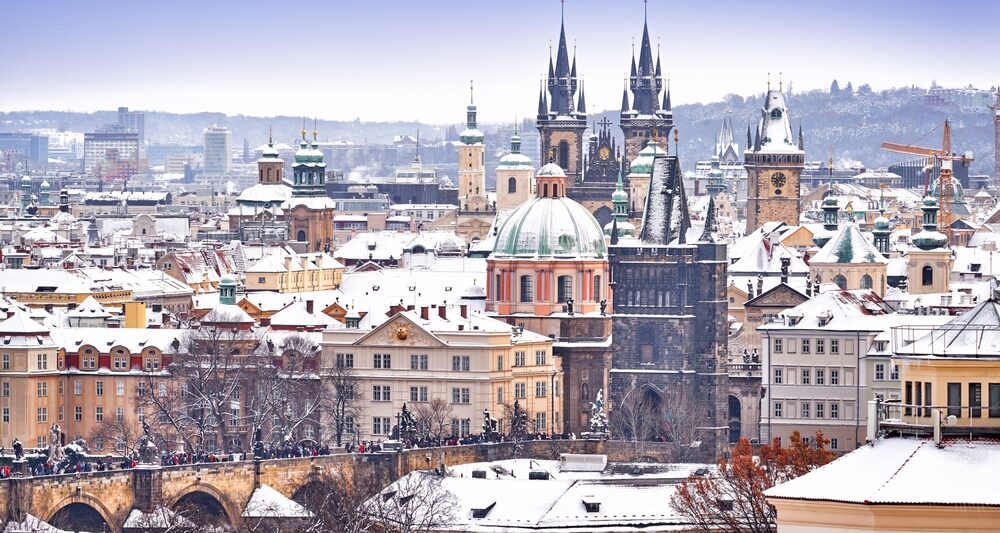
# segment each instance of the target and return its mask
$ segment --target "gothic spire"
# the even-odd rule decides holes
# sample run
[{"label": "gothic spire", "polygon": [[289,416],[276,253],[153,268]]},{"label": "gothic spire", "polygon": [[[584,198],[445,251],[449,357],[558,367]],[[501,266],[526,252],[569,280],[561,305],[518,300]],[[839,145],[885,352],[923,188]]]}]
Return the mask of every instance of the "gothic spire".
[{"label": "gothic spire", "polygon": [[586,113],[586,108],[583,83],[581,81],[580,90],[580,95],[578,104],[577,109],[577,113],[585,115]]},{"label": "gothic spire", "polygon": [[548,113],[547,104],[545,98],[544,83],[541,83],[538,101],[538,106],[537,115],[538,119],[542,119],[547,117]]},{"label": "gothic spire", "polygon": [[640,52],[638,68],[639,74],[644,77],[654,74],[654,68],[651,48],[648,29],[646,13],[646,6],[644,2],[644,19],[643,32],[640,45]]},{"label": "gothic spire", "polygon": [[621,112],[623,115],[627,114],[630,110],[628,95],[628,84],[627,81],[623,90],[622,103]]},{"label": "gothic spire", "polygon": [[548,70],[548,75],[549,83],[554,83],[555,76],[552,56],[551,51],[551,40],[550,42],[550,58]]},{"label": "gothic spire", "polygon": [[755,133],[754,139],[754,143],[753,145],[754,151],[759,151],[761,148],[760,129],[758,128]]},{"label": "gothic spire", "polygon": [[557,78],[565,78],[569,76],[570,72],[570,64],[568,54],[568,50],[565,33],[564,14],[564,3],[563,1],[560,28],[560,33],[555,66],[555,74]]},{"label": "gothic spire", "polygon": [[748,150],[749,150],[753,147],[751,135],[751,128],[749,124],[747,125],[746,148]]},{"label": "gothic spire", "polygon": [[708,206],[705,221],[704,230],[698,241],[701,242],[707,242],[711,243],[715,241],[714,233],[717,231],[716,210],[714,199],[714,196],[711,196]]},{"label": "gothic spire", "polygon": [[798,146],[799,150],[804,150],[804,141],[803,130],[800,122],[798,133]]},{"label": "gothic spire", "polygon": [[663,109],[668,112],[672,112],[672,108],[670,90],[670,84],[668,78],[667,85],[667,89],[665,93],[663,105]]},{"label": "gothic spire", "polygon": [[618,244],[619,239],[619,235],[617,223],[617,219],[613,217],[612,222],[612,226],[610,236],[610,245],[614,245]]}]

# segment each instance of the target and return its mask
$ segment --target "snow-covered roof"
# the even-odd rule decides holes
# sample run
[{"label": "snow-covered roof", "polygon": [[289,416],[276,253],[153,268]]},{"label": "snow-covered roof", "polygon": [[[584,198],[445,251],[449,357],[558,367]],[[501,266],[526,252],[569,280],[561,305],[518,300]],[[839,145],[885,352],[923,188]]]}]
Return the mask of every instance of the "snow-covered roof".
[{"label": "snow-covered roof", "polygon": [[904,355],[947,357],[981,357],[1000,358],[1000,304],[996,294],[971,309],[930,331],[918,329],[917,334],[925,333],[911,343],[896,347],[897,354]]},{"label": "snow-covered roof", "polygon": [[887,263],[888,261],[879,251],[872,242],[867,239],[854,224],[847,224],[842,226],[834,236],[811,258],[810,263],[849,263],[853,264],[866,263]]},{"label": "snow-covered roof", "polygon": [[323,328],[330,326],[340,325],[340,323],[321,312],[321,309],[314,307],[314,311],[310,313],[305,302],[300,300],[291,303],[270,317],[270,325],[273,327],[284,327]]},{"label": "snow-covered roof", "polygon": [[180,514],[164,506],[159,506],[147,513],[137,509],[133,509],[122,526],[127,529],[159,529],[168,530],[178,527],[185,530],[196,526],[192,521]]},{"label": "snow-covered roof", "polygon": [[213,309],[202,318],[202,323],[220,323],[224,324],[245,323],[255,323],[254,319],[247,314],[243,309],[236,305],[230,304],[220,304],[216,305]]},{"label": "snow-covered roof", "polygon": [[313,514],[300,504],[282,494],[265,483],[255,490],[247,504],[242,516],[246,518],[310,518]]},{"label": "snow-covered roof", "polygon": [[16,522],[12,520],[6,523],[2,533],[20,533],[24,532],[43,533],[68,533],[70,532],[55,527],[35,516],[27,513],[21,522]]},{"label": "snow-covered roof", "polygon": [[[883,329],[865,318],[870,317],[881,317],[889,314],[892,310],[875,292],[869,289],[857,290],[831,290],[823,292],[796,306],[779,314],[787,320],[783,322],[772,322],[762,325],[757,329],[766,330],[799,329],[805,330],[818,328],[833,331],[878,330]],[[795,318],[795,323],[787,318]]]},{"label": "snow-covered roof", "polygon": [[764,494],[769,498],[829,501],[874,505],[885,504],[1000,505],[1000,443],[962,440],[946,441],[944,446],[939,447],[931,440],[912,438],[889,438],[876,441],[872,446],[864,446],[830,463],[802,476],[767,490]]},{"label": "snow-covered roof", "polygon": [[70,310],[66,313],[69,318],[108,318],[112,315],[92,296],[88,296],[83,302],[74,309]]}]

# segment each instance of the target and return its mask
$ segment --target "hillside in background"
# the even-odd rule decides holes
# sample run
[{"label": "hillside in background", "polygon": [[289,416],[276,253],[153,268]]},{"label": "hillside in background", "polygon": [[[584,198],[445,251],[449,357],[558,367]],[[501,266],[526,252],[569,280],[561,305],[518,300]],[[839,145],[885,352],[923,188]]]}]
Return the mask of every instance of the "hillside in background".
[{"label": "hillside in background", "polygon": [[[882,141],[936,147],[941,143],[940,124],[949,116],[953,125],[953,151],[974,151],[973,173],[991,173],[994,166],[992,112],[985,106],[971,108],[948,104],[930,105],[925,102],[925,88],[894,89],[875,93],[863,87],[857,91],[835,94],[819,90],[789,95],[788,100],[794,128],[801,124],[804,130],[807,160],[826,160],[831,152],[836,166],[862,163],[871,169],[909,158],[879,150]],[[201,144],[203,128],[213,125],[225,126],[233,130],[233,148],[240,148],[245,138],[254,146],[265,141],[269,127],[273,127],[276,141],[292,142],[303,128],[300,117],[271,117],[229,116],[218,113],[179,114],[147,111],[146,120],[147,140],[160,143]],[[674,106],[675,122],[680,134],[680,152],[684,169],[692,170],[695,161],[709,158],[724,115],[730,113],[740,144],[745,143],[747,124],[757,124],[763,95],[748,97],[733,95],[721,102]],[[320,121],[318,125],[320,140],[381,143],[388,143],[397,135],[420,133],[426,142],[444,138],[450,126],[462,129],[461,125],[431,125],[412,122]],[[92,131],[99,125],[116,121],[115,111],[84,113],[47,111],[0,112],[0,131],[23,131],[39,128],[54,128],[79,132]],[[499,151],[506,148],[508,140],[491,135],[497,128],[486,124],[487,140]],[[595,121],[607,116],[616,123],[618,111],[606,111],[590,117]],[[305,129],[312,131],[310,120]]]}]

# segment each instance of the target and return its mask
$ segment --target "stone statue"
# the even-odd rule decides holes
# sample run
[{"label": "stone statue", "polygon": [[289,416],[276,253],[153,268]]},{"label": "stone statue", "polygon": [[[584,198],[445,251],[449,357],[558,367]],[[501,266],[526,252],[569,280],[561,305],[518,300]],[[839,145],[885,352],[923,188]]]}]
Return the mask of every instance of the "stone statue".
[{"label": "stone statue", "polygon": [[748,299],[752,299],[753,297],[753,285],[752,281],[748,279],[747,282],[747,291]]},{"label": "stone statue", "polygon": [[24,460],[24,451],[23,446],[17,438],[15,438],[12,444],[16,461]]},{"label": "stone statue", "polygon": [[608,303],[606,298],[604,298],[600,300],[600,312],[601,316],[605,316],[607,315],[606,310],[607,303]]},{"label": "stone statue", "polygon": [[61,444],[61,427],[57,424],[53,424],[50,429],[49,448],[49,452],[48,457],[50,462],[55,463],[59,463],[65,458]]},{"label": "stone statue", "polygon": [[607,434],[608,422],[604,409],[603,389],[599,389],[595,397],[595,401],[591,403],[591,411],[590,426],[591,432],[599,434]]},{"label": "stone statue", "polygon": [[255,429],[254,438],[253,451],[255,459],[259,459],[263,458],[264,454],[264,445],[262,437],[262,429],[258,425]]},{"label": "stone statue", "polygon": [[566,302],[567,309],[567,313],[570,315],[574,315],[574,299],[572,298],[568,298]]}]

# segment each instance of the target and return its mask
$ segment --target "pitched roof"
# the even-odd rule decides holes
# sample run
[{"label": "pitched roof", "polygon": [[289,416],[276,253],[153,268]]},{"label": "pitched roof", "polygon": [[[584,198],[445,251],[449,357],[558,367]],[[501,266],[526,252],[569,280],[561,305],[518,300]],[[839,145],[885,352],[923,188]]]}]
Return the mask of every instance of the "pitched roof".
[{"label": "pitched roof", "polygon": [[810,264],[817,263],[840,263],[844,264],[877,263],[888,263],[887,259],[882,255],[872,242],[867,239],[854,224],[846,224],[810,259]]}]

